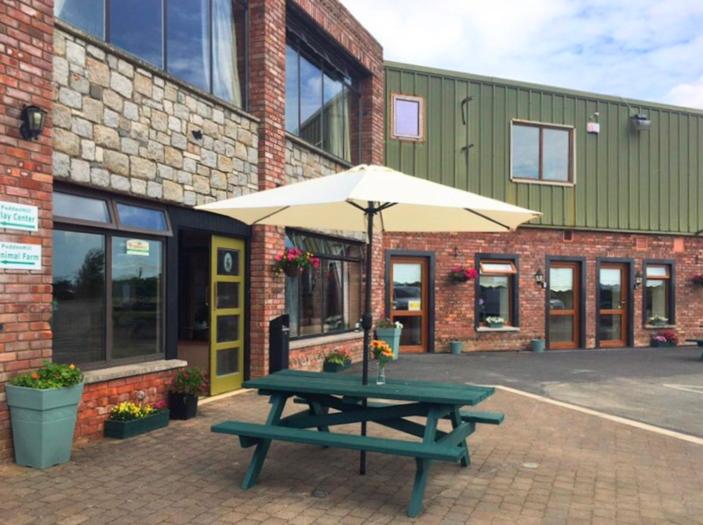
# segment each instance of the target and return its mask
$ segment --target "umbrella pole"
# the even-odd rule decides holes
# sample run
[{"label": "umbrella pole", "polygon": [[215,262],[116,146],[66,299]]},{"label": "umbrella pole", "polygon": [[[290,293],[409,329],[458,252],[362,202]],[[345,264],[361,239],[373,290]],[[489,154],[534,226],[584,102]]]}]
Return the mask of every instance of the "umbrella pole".
[{"label": "umbrella pole", "polygon": [[[363,347],[362,385],[368,384],[369,352],[369,348],[371,340],[372,318],[372,276],[373,222],[374,216],[376,212],[373,203],[369,201],[366,212],[367,222],[367,233],[368,241],[365,262],[365,268],[366,278],[365,282],[364,313],[362,319],[362,327],[364,331]],[[360,474],[365,476],[366,470],[366,451],[362,450],[360,454]],[[365,421],[361,423],[361,435],[365,437],[367,430],[367,425]],[[367,400],[364,398],[363,407],[367,407]]]}]

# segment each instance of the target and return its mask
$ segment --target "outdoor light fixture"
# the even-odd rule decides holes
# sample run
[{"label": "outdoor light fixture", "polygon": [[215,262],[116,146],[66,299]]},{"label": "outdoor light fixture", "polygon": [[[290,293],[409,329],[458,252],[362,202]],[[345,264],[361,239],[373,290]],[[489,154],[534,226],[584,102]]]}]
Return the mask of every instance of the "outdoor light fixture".
[{"label": "outdoor light fixture", "polygon": [[636,289],[637,288],[642,285],[643,281],[643,275],[641,271],[637,271],[635,275],[635,281],[634,285]]},{"label": "outdoor light fixture", "polygon": [[43,130],[45,121],[46,111],[35,105],[24,106],[21,115],[22,122],[20,128],[20,132],[23,138],[27,140],[37,139]]},{"label": "outdoor light fixture", "polygon": [[545,280],[544,275],[541,269],[538,269],[534,276],[535,280],[535,282],[539,287],[546,288],[546,284]]},{"label": "outdoor light fixture", "polygon": [[636,114],[631,116],[631,121],[633,126],[635,130],[640,131],[645,131],[650,129],[651,125],[651,120],[645,115],[641,113]]}]

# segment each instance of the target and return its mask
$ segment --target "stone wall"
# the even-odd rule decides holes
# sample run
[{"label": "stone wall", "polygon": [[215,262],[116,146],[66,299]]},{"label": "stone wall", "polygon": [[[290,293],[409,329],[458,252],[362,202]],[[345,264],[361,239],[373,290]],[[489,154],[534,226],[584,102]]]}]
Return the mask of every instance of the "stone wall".
[{"label": "stone wall", "polygon": [[53,171],[55,178],[180,204],[193,205],[255,191],[258,184],[258,125],[255,119],[180,83],[136,59],[57,23],[54,39],[54,79],[55,83]]},{"label": "stone wall", "polygon": [[305,180],[311,179],[345,170],[348,166],[343,163],[334,161],[329,156],[316,151],[314,148],[303,145],[294,139],[288,138],[286,142],[285,170],[286,180],[286,184],[301,182]]}]

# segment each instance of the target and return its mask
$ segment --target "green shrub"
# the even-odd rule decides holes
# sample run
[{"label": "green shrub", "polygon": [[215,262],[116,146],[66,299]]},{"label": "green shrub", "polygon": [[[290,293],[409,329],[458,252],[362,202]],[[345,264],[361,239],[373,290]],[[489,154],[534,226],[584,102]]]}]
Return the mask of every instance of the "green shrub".
[{"label": "green shrub", "polygon": [[180,370],[170,388],[171,393],[197,395],[205,393],[207,385],[207,380],[205,375],[199,368],[191,367]]},{"label": "green shrub", "polygon": [[16,376],[9,381],[12,385],[29,388],[42,389],[62,388],[73,386],[82,382],[83,376],[79,368],[72,364],[61,364],[45,361],[42,367],[34,371]]}]

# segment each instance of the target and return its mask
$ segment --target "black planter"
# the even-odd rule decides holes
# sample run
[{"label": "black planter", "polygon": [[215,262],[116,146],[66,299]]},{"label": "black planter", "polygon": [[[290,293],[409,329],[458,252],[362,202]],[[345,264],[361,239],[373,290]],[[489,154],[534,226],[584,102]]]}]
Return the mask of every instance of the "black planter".
[{"label": "black planter", "polygon": [[332,372],[334,373],[339,372],[348,368],[351,366],[351,362],[343,364],[324,362],[323,365],[323,372]]},{"label": "black planter", "polygon": [[168,402],[171,419],[186,420],[195,417],[197,414],[198,400],[198,395],[188,394],[184,394],[169,392],[168,397]]}]

